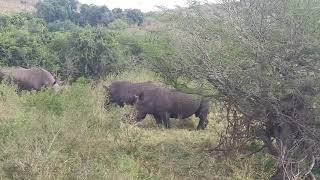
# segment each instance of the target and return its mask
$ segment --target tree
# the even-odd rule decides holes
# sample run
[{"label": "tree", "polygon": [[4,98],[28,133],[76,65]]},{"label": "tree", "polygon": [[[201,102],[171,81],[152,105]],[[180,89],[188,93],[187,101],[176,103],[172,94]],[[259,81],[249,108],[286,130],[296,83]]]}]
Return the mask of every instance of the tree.
[{"label": "tree", "polygon": [[66,19],[72,20],[77,10],[78,1],[76,0],[46,0],[42,1],[39,1],[36,5],[37,12],[38,16],[42,18],[47,22],[53,22],[57,20],[63,21],[68,20]]},{"label": "tree", "polygon": [[114,19],[114,18],[111,11],[105,6],[88,5],[84,4],[86,5],[82,5],[80,9],[80,25],[84,26],[89,24],[93,26],[95,26],[99,24],[102,25],[106,25],[113,21]]},{"label": "tree", "polygon": [[123,30],[127,28],[128,28],[128,23],[125,21],[121,19],[117,19],[112,22],[113,23],[108,24],[108,28],[114,30]]},{"label": "tree", "polygon": [[50,70],[57,70],[56,62],[57,60],[54,54],[51,50],[47,48],[46,44],[48,40],[48,31],[46,27],[44,22],[40,18],[33,17],[27,14],[18,14],[11,17],[7,17],[6,21],[9,22],[5,25],[0,27],[2,29],[0,33],[0,53],[1,51],[0,60],[2,65],[13,66],[23,66],[27,67],[34,66],[41,66],[46,68]]},{"label": "tree", "polygon": [[143,13],[138,9],[126,9],[124,12],[125,16],[129,23],[136,24],[139,26],[141,26],[143,22]]},{"label": "tree", "polygon": [[123,17],[123,10],[119,8],[114,8],[113,10],[112,8],[112,13],[114,18],[117,19],[119,19]]},{"label": "tree", "polygon": [[48,27],[49,31],[74,31],[79,28],[80,28],[79,26],[75,25],[72,21],[68,20],[64,21],[58,21],[60,20],[53,22],[52,23],[48,23]]},{"label": "tree", "polygon": [[54,50],[59,57],[60,61],[60,72],[61,76],[65,79],[74,80],[82,76],[90,78],[97,79],[106,75],[109,73],[118,71],[121,67],[122,54],[119,51],[115,39],[114,35],[102,28],[84,27],[86,28],[79,29],[79,31],[64,33],[59,32],[55,33],[54,37],[51,42],[49,46]]},{"label": "tree", "polygon": [[272,179],[285,179],[308,178],[315,179],[312,170],[320,156],[320,143],[319,96],[318,91],[320,87],[319,71],[320,65],[318,60],[320,46],[319,41],[319,1],[292,1],[258,0],[239,1],[227,0],[223,4],[206,6],[193,5],[189,10],[180,9],[176,12],[168,11],[165,18],[172,21],[168,25],[163,33],[171,38],[170,44],[177,49],[173,55],[160,54],[156,60],[154,69],[166,76],[168,72],[165,67],[170,63],[170,71],[176,76],[211,85],[218,92],[214,95],[223,105],[227,122],[226,133],[221,135],[221,143],[216,149],[227,152],[234,150],[243,152],[249,144],[259,140],[262,144],[260,150],[265,150],[277,160],[277,172]]},{"label": "tree", "polygon": [[43,0],[45,1],[40,1],[36,4],[37,14],[40,17],[44,19],[47,23],[51,23],[53,25],[61,24],[61,22],[65,22],[72,21],[74,24],[84,26],[89,25],[93,26],[102,25],[107,25],[112,22],[116,19],[125,19],[131,24],[135,24],[142,25],[143,21],[143,14],[140,10],[136,9],[128,9],[124,11],[120,8],[116,8],[111,11],[105,6],[100,6],[84,4],[80,6],[80,12],[78,12],[78,4],[79,4],[77,0]]}]

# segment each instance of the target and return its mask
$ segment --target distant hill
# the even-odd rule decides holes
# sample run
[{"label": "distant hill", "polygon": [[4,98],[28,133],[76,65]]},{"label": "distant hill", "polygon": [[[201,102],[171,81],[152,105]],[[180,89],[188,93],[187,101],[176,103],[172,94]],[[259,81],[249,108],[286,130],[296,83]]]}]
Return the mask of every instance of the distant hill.
[{"label": "distant hill", "polygon": [[4,14],[8,14],[22,12],[28,12],[35,11],[35,4],[40,0],[0,0],[0,13]]}]

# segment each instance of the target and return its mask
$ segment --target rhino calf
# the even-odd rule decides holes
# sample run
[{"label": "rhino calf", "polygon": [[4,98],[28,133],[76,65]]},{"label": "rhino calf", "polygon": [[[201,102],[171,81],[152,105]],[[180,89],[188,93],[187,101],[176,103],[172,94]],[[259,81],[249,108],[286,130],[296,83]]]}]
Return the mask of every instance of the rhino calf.
[{"label": "rhino calf", "polygon": [[2,67],[4,68],[0,68],[0,81],[5,80],[17,85],[19,91],[22,90],[27,90],[29,91],[34,90],[39,91],[43,87],[52,87],[57,91],[59,86],[53,75],[43,68],[33,67],[29,69],[24,68],[20,67]]},{"label": "rhino calf", "polygon": [[[109,100],[106,100],[105,105],[107,105],[111,103],[116,104],[122,108],[125,104],[130,105],[134,105],[137,99],[134,95],[138,94],[144,90],[151,89],[159,87],[151,82],[151,81],[137,83],[133,83],[128,81],[114,81],[108,86],[103,85],[105,89],[108,94]],[[156,122],[158,125],[163,121],[158,121],[156,118]]]},{"label": "rhino calf", "polygon": [[129,105],[133,105],[136,101],[135,95],[142,91],[142,90],[156,88],[154,87],[159,87],[151,82],[152,81],[138,83],[134,83],[127,81],[114,81],[108,86],[103,85],[105,89],[108,94],[108,96],[109,100],[104,103],[107,105],[110,103],[113,103],[118,105],[118,106],[122,107],[126,104]]},{"label": "rhino calf", "polygon": [[160,88],[147,89],[137,94],[137,101],[136,105],[137,115],[136,120],[140,121],[145,118],[147,114],[153,115],[157,122],[163,122],[166,128],[170,128],[169,118],[177,118],[184,119],[193,115],[194,114],[200,119],[198,124],[197,129],[205,129],[208,123],[207,117],[209,110],[209,103],[205,98],[201,96],[188,94],[177,91],[159,87]]}]

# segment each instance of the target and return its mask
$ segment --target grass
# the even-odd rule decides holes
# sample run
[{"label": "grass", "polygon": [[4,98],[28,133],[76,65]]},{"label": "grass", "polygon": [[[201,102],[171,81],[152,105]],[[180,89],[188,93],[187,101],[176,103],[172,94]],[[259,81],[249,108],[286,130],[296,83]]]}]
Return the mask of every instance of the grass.
[{"label": "grass", "polygon": [[38,1],[39,0],[0,0],[0,14],[10,14],[22,12],[34,12],[35,10],[35,6]]},{"label": "grass", "polygon": [[0,84],[0,179],[240,179],[266,179],[272,174],[273,166],[272,161],[265,156],[259,154],[246,159],[237,158],[226,160],[220,159],[205,151],[217,144],[217,134],[219,130],[223,130],[223,126],[216,120],[214,114],[210,115],[208,129],[201,131],[193,130],[198,121],[194,118],[184,121],[178,120],[174,121],[172,130],[161,127],[156,127],[153,119],[149,117],[140,124],[133,124],[127,121],[132,117],[133,108],[129,106],[122,108],[111,106],[105,109],[103,104],[105,97],[101,83],[107,84],[116,79],[128,79],[134,81],[144,81],[148,80],[161,81],[158,77],[147,71],[138,72],[129,72],[116,76],[107,77],[104,81],[93,87],[84,80],[80,80],[71,86],[66,87],[57,94],[50,90],[46,90],[38,93],[24,93],[19,96],[15,93],[13,87]]}]

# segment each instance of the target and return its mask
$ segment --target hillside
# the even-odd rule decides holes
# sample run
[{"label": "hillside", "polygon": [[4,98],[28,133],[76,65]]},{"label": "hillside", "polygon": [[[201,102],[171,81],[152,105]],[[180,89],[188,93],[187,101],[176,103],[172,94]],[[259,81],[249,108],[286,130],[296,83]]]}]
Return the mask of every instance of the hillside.
[{"label": "hillside", "polygon": [[29,11],[33,11],[36,9],[34,8],[35,4],[40,0],[0,0],[0,13],[6,13],[4,14],[10,13],[14,13],[26,11],[31,12]]}]

